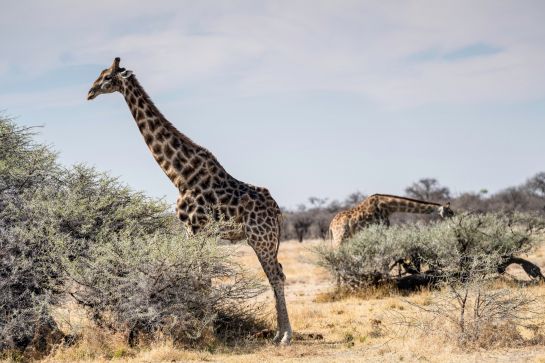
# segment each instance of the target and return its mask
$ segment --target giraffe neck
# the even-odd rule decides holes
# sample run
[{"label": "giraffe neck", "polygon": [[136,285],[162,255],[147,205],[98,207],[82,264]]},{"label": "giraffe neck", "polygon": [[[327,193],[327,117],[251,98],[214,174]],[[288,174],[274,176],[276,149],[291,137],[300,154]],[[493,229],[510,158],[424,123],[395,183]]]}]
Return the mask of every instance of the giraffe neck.
[{"label": "giraffe neck", "polygon": [[210,185],[215,177],[223,179],[228,175],[216,159],[209,151],[193,142],[190,138],[177,130],[161,113],[151,100],[134,75],[124,80],[120,91],[124,97],[148,148],[156,161],[175,186],[181,191],[195,188],[195,186],[203,183]]},{"label": "giraffe neck", "polygon": [[440,204],[436,203],[423,201],[409,198],[401,197],[390,195],[377,195],[379,201],[378,203],[388,209],[389,213],[404,212],[408,213],[429,214],[439,212]]}]

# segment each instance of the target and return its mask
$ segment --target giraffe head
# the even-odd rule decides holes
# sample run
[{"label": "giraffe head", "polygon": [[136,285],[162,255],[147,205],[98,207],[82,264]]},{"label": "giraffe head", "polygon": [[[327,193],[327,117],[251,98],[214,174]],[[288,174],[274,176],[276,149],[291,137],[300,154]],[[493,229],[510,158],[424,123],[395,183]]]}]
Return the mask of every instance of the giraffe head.
[{"label": "giraffe head", "polygon": [[438,208],[439,215],[443,218],[450,218],[454,216],[454,212],[450,207],[450,202],[447,202],[447,203],[443,205]]},{"label": "giraffe head", "polygon": [[116,57],[110,67],[102,71],[97,79],[93,84],[91,88],[88,93],[87,99],[90,100],[94,99],[97,96],[104,93],[111,93],[120,90],[123,79],[129,78],[132,74],[132,71],[119,67],[120,59],[119,57]]}]

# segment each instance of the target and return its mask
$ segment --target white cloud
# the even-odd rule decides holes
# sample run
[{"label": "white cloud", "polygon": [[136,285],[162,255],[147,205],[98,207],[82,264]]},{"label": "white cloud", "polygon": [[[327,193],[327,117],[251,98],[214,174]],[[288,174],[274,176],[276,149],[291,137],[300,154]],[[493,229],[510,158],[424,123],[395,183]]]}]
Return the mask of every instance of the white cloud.
[{"label": "white cloud", "polygon": [[[130,120],[130,113],[119,105],[119,97],[103,98],[98,104],[85,102],[85,94],[96,75],[88,69],[96,66],[96,73],[110,64],[114,56],[121,56],[123,65],[132,69],[159,104],[163,111],[199,142],[212,147],[234,174],[257,184],[262,183],[284,196],[284,203],[292,204],[309,193],[319,195],[344,194],[356,189],[370,192],[403,190],[404,184],[423,175],[431,175],[463,188],[497,187],[514,183],[514,175],[528,175],[541,168],[542,142],[535,136],[540,112],[503,105],[545,97],[545,29],[542,17],[545,7],[544,1],[318,1],[209,1],[205,0],[145,2],[109,0],[83,2],[22,0],[4,3],[0,15],[0,42],[2,46],[0,69],[0,107],[38,122],[49,122],[43,137],[56,144],[71,161],[84,160],[128,176],[132,184],[156,195],[173,191],[163,175],[154,173],[156,167],[137,138],[126,134],[129,126],[118,119]],[[480,43],[500,51],[485,55],[445,61],[443,55]],[[464,147],[452,147],[423,159],[429,140],[441,138],[446,133]],[[108,137],[128,143],[101,153],[102,127],[110,127]],[[391,131],[397,138],[386,152],[375,153],[384,145],[375,135]],[[279,118],[284,124],[269,128],[270,138],[262,142],[262,126]],[[229,118],[242,120],[234,128],[221,121],[221,113],[233,111]],[[346,103],[337,97],[314,95],[315,91],[348,93]],[[432,50],[439,54],[424,61],[413,55]],[[144,159],[132,159],[136,152],[147,156],[150,169],[140,169]],[[405,137],[408,122],[424,127]],[[277,101],[284,102],[278,113],[270,112],[275,107],[263,103]],[[87,148],[80,145],[82,130],[89,133]],[[361,98],[375,102],[380,108],[357,104]],[[250,129],[244,127],[267,111],[258,125]],[[437,128],[428,128],[424,120],[439,118]],[[487,121],[498,119],[503,128],[489,127]],[[466,104],[485,105],[481,114]],[[445,106],[411,110],[414,106],[431,105]],[[251,159],[240,162],[251,145]],[[331,140],[335,147],[322,146],[320,140]],[[235,97],[256,96],[247,103]],[[323,164],[332,165],[333,170],[324,174]],[[76,69],[87,73],[81,77],[73,76]],[[385,112],[384,108],[402,109],[402,112]],[[458,115],[463,126],[453,125]],[[332,176],[347,172],[343,179]],[[531,118],[521,126],[520,118]],[[164,180],[165,190],[156,188]],[[346,113],[336,112],[346,105]],[[281,141],[283,154],[276,148]],[[237,142],[242,131],[245,140]],[[347,169],[347,165],[365,165]],[[339,115],[338,123],[330,124]]]},{"label": "white cloud", "polygon": [[[104,1],[73,5],[67,1],[28,4],[10,3],[2,14],[0,30],[7,63],[36,75],[67,64],[103,64],[105,68],[114,56],[122,56],[124,64],[146,80],[146,87],[164,91],[206,84],[210,89],[227,87],[230,96],[280,92],[337,91],[357,93],[388,107],[408,107],[431,103],[457,103],[499,101],[518,101],[544,95],[545,75],[542,65],[545,59],[544,28],[542,24],[543,2],[435,2],[421,1],[399,2],[328,2],[324,1],[266,2],[165,2],[142,5],[127,1],[113,2]],[[406,61],[410,55],[435,47],[447,52],[479,42],[503,49],[497,54],[451,62],[436,60],[420,63]],[[0,75],[7,72],[8,64],[0,67]]]}]

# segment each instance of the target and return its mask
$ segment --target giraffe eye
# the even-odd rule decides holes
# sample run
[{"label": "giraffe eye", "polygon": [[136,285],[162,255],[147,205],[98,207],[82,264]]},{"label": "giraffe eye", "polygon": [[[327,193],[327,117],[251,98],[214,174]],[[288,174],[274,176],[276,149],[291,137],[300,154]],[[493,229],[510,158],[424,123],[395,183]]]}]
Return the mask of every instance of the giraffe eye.
[{"label": "giraffe eye", "polygon": [[111,80],[112,79],[111,75],[107,75],[103,78],[106,80]]}]

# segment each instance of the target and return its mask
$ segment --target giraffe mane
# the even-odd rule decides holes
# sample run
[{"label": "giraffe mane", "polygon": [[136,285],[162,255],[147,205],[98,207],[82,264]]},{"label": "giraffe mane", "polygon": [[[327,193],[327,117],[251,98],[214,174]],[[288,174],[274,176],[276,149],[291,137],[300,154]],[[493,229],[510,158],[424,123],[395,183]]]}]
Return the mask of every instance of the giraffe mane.
[{"label": "giraffe mane", "polygon": [[173,133],[177,136],[181,138],[186,142],[192,146],[202,149],[206,150],[211,156],[215,158],[211,152],[205,148],[201,146],[196,143],[186,135],[180,132],[162,113],[155,104],[145,89],[140,83],[133,73],[130,78],[136,87],[142,92],[142,96],[149,104],[152,108],[154,113],[164,121],[166,126]]},{"label": "giraffe mane", "polygon": [[412,198],[400,196],[393,195],[387,194],[374,194],[371,196],[388,197],[395,198],[404,200],[418,203],[423,204],[429,204],[438,206],[442,206],[441,205],[440,203],[426,201]]}]

